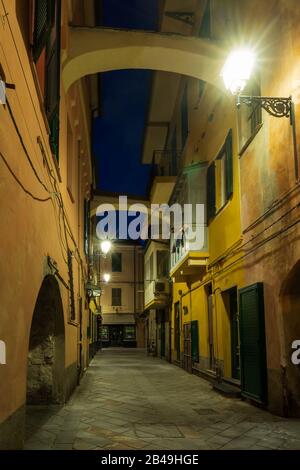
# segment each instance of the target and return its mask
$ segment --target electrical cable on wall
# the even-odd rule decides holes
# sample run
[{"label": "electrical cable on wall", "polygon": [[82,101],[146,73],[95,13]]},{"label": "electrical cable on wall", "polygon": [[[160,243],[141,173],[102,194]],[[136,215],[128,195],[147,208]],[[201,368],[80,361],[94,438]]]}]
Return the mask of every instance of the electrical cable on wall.
[{"label": "electrical cable on wall", "polygon": [[[31,92],[23,66],[16,43],[15,42],[10,23],[8,17],[6,19],[14,45],[19,62],[22,72],[23,77],[31,100],[39,128],[42,136],[43,132],[38,115],[36,110]],[[77,262],[80,264],[82,271],[85,277],[88,275],[83,265],[83,261],[81,258],[79,250],[71,230],[68,226],[69,226],[64,207],[63,202],[61,202],[58,200],[59,207],[62,203],[62,218],[64,225],[66,225],[67,230],[75,246],[78,256]],[[48,173],[55,182],[55,189],[58,195],[59,194],[62,201],[62,197],[59,189],[57,186],[57,182],[50,169],[48,160],[45,153],[44,149],[43,147],[42,154],[43,152],[44,161],[48,170]],[[40,179],[36,171],[26,149],[25,153],[28,159],[29,156],[29,163],[33,165],[32,168],[38,179]],[[41,149],[42,139],[39,137],[38,140]],[[40,184],[44,187],[44,183],[40,180]],[[45,189],[51,194],[47,188],[45,185]],[[2,4],[5,10],[5,7],[2,0]],[[41,198],[36,198],[37,201]],[[21,139],[21,143],[24,141]],[[27,148],[25,146],[24,150]]]},{"label": "electrical cable on wall", "polygon": [[30,157],[19,129],[14,116],[9,102],[8,97],[6,97],[6,104],[11,118],[13,123],[20,142],[25,154],[30,166],[32,169],[38,181],[47,192],[50,193],[50,192],[39,176]]},{"label": "electrical cable on wall", "polygon": [[0,155],[5,165],[10,173],[13,177],[17,183],[27,195],[31,197],[34,200],[40,202],[46,202],[52,200],[52,198],[51,197],[43,198],[38,197],[33,194],[32,192],[25,188],[25,187],[18,177],[16,175],[9,165],[7,161],[2,152],[0,152]]}]

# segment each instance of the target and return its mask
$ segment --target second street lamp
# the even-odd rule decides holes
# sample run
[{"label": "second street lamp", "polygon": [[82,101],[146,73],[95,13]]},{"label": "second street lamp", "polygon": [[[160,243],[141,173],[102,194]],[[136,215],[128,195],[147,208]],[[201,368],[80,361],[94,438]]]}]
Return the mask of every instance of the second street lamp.
[{"label": "second street lamp", "polygon": [[109,240],[103,240],[101,243],[101,251],[103,255],[107,255],[111,249],[112,245],[111,241]]}]

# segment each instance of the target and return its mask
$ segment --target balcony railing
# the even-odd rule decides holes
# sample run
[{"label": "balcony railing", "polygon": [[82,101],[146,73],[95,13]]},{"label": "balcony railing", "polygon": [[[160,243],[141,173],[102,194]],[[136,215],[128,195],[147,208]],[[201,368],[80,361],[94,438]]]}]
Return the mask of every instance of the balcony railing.
[{"label": "balcony railing", "polygon": [[[194,252],[201,253],[201,252],[205,253],[208,252],[208,231],[206,223],[199,224],[193,223],[194,224],[189,224],[185,227],[185,231],[182,231],[180,237],[175,238],[172,233],[170,246],[171,250],[171,271],[175,268],[188,253],[192,254]],[[195,234],[195,238],[185,236],[189,232]]]},{"label": "balcony railing", "polygon": [[180,172],[182,168],[182,152],[177,150],[155,150],[153,156],[153,162],[154,176],[172,176],[176,177]]}]

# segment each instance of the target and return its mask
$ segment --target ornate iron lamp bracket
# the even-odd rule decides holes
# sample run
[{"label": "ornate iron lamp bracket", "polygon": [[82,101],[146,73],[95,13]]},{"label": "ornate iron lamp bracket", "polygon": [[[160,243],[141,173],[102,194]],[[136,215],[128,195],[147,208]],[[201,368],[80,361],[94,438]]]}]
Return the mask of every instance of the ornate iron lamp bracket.
[{"label": "ornate iron lamp bracket", "polygon": [[284,117],[291,118],[292,114],[292,98],[273,97],[253,96],[238,95],[237,100],[237,106],[239,107],[243,104],[250,106],[256,105],[261,107],[271,115],[279,118]]}]

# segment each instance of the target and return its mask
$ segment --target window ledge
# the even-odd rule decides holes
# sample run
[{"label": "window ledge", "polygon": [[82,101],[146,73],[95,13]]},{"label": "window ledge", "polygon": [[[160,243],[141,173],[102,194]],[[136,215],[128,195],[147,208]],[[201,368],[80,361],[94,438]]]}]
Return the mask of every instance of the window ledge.
[{"label": "window ledge", "polygon": [[254,132],[244,145],[240,151],[239,153],[239,157],[241,158],[243,154],[250,145],[263,126],[263,123],[259,124]]}]

